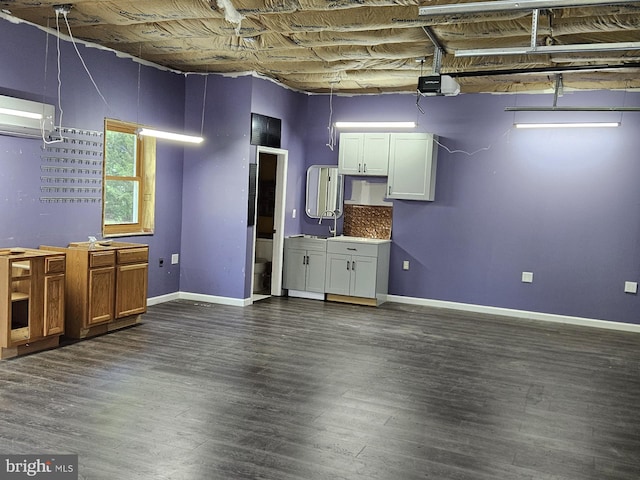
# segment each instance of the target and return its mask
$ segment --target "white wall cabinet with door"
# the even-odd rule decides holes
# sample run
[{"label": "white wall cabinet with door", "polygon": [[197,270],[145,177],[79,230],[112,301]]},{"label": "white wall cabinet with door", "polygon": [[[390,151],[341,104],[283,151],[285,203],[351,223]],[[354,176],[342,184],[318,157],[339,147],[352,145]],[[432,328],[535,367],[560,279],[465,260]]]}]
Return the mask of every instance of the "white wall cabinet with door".
[{"label": "white wall cabinet with door", "polygon": [[341,133],[339,144],[339,158],[338,165],[339,173],[345,175],[378,176],[386,176],[388,173],[388,158],[390,139],[390,133]]},{"label": "white wall cabinet with door", "polygon": [[283,287],[288,290],[288,296],[318,299],[324,299],[326,252],[326,246],[327,240],[318,238],[298,237],[290,237],[285,239],[284,266],[284,282]]},{"label": "white wall cabinet with door", "polygon": [[360,241],[343,237],[345,239],[329,239],[327,243],[327,252],[325,290],[328,300],[374,305],[378,305],[386,300],[386,295],[388,291],[388,279],[390,248],[390,240],[365,239],[367,241]]},{"label": "white wall cabinet with door", "polygon": [[437,136],[429,133],[399,133],[390,135],[389,166],[387,185],[387,198],[426,201],[433,201],[435,197],[435,185],[438,147]]}]

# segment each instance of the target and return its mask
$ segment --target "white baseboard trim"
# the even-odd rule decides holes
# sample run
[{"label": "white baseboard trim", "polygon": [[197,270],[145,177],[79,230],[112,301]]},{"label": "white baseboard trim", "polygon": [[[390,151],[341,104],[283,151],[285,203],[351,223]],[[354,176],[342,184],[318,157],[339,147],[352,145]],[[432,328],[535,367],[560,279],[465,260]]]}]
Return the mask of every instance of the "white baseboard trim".
[{"label": "white baseboard trim", "polygon": [[239,299],[233,298],[186,292],[176,292],[174,293],[148,298],[147,301],[148,306],[167,302],[175,300],[185,300],[196,301],[233,306],[237,306],[244,307],[252,304],[252,299]]},{"label": "white baseboard trim", "polygon": [[180,299],[179,298],[179,292],[175,292],[173,293],[167,294],[155,297],[151,297],[147,299],[147,306],[150,306],[167,302]]},{"label": "white baseboard trim", "polygon": [[520,310],[471,304],[411,297],[391,295],[387,295],[386,300],[391,302],[440,308],[444,308],[465,311],[518,318],[522,319],[535,320],[591,327],[630,332],[640,333],[640,325],[627,323],[587,318]]},{"label": "white baseboard trim", "polygon": [[325,294],[323,293],[310,292],[306,291],[301,291],[290,289],[288,291],[288,296],[293,297],[310,299],[319,300],[325,300]]}]

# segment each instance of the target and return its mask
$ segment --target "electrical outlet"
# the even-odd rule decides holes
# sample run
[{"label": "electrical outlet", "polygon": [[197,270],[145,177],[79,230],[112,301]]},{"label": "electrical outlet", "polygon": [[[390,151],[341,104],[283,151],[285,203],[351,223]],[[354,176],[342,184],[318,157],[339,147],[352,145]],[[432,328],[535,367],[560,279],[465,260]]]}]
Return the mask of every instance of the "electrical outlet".
[{"label": "electrical outlet", "polygon": [[625,293],[629,293],[636,294],[638,290],[638,286],[637,282],[627,281],[625,281],[624,287],[624,291]]},{"label": "electrical outlet", "polygon": [[161,258],[159,260],[159,267],[163,267],[164,265],[164,260],[165,259]]},{"label": "electrical outlet", "polygon": [[404,260],[402,266],[403,270],[409,270],[409,262],[408,260]]},{"label": "electrical outlet", "polygon": [[533,272],[522,272],[522,282],[525,283],[532,283],[533,281]]},{"label": "electrical outlet", "polygon": [[174,265],[179,263],[179,254],[177,253],[171,255],[171,264],[173,264]]}]

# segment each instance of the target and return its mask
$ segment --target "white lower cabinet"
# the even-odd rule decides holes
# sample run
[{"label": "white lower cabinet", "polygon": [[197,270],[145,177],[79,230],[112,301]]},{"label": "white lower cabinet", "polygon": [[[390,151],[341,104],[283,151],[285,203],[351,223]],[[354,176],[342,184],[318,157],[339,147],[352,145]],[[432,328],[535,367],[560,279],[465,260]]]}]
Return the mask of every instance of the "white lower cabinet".
[{"label": "white lower cabinet", "polygon": [[[325,290],[326,294],[374,300],[372,303],[378,304],[384,302],[388,289],[388,279],[390,244],[389,240],[378,243],[363,243],[352,241],[329,240],[327,244],[327,254],[325,284]],[[331,295],[328,299],[339,300]],[[340,298],[343,301],[349,300]]]},{"label": "white lower cabinet", "polygon": [[326,240],[302,237],[291,237],[285,239],[284,268],[284,278],[283,287],[291,291],[310,292],[324,294],[325,278],[326,250]]}]

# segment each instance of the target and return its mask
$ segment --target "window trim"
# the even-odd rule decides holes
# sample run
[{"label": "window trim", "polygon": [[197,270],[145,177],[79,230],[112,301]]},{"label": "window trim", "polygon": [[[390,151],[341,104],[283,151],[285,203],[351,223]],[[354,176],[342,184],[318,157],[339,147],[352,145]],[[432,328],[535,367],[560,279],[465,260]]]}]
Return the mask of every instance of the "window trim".
[{"label": "window trim", "polygon": [[[109,177],[106,173],[106,155],[107,131],[135,134],[141,125],[129,122],[105,118],[104,131],[102,193],[102,231],[103,237],[143,235],[154,234],[155,186],[155,173],[156,143],[154,137],[137,137],[136,154],[136,172],[139,174],[134,177]],[[138,222],[129,224],[105,224],[106,186],[107,181],[117,179],[138,181]]]}]

